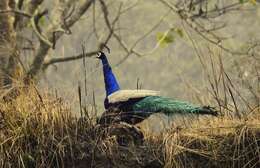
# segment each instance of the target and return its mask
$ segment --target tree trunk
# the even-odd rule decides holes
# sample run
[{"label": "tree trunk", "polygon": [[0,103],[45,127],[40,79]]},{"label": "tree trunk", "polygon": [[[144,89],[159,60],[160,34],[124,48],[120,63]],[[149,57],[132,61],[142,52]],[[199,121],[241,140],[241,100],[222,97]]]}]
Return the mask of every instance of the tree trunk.
[{"label": "tree trunk", "polygon": [[[11,13],[1,13],[0,16],[0,87],[3,87],[8,85],[11,84],[13,76],[15,72],[15,68],[16,68],[18,64],[15,58],[17,54],[16,53],[16,39],[15,41],[16,34],[13,28],[14,15]],[[1,0],[0,3],[0,10],[2,11],[11,10],[14,6],[14,1],[12,0]]]},{"label": "tree trunk", "polygon": [[[49,25],[49,27],[45,28],[47,29],[41,33],[45,35],[46,38],[44,42],[41,38],[40,41],[40,45],[36,52],[36,54],[32,64],[31,64],[28,72],[25,78],[25,83],[27,83],[31,80],[37,77],[37,76],[41,70],[42,70],[45,58],[47,55],[52,46],[46,43],[46,41],[48,41],[52,43],[56,43],[56,42],[61,36],[65,34],[65,31],[74,25],[89,8],[94,1],[95,0],[79,0],[78,3],[78,7],[66,21],[64,19],[65,15],[67,9],[73,4],[74,0],[69,0],[67,1],[57,1],[57,3],[54,7],[53,12],[49,14],[49,17],[53,19],[52,20],[53,24]],[[55,38],[54,39],[53,33],[56,32],[55,34]]]}]

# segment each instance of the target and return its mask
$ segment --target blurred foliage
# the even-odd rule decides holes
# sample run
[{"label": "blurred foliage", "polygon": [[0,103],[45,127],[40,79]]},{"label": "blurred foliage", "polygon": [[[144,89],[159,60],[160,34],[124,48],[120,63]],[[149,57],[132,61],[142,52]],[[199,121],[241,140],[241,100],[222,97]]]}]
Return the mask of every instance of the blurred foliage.
[{"label": "blurred foliage", "polygon": [[254,5],[256,5],[257,1],[255,0],[239,0],[240,3],[244,3],[249,2],[253,4]]},{"label": "blurred foliage", "polygon": [[176,37],[178,36],[182,38],[184,37],[184,34],[182,29],[178,28],[170,28],[172,29],[165,31],[167,32],[158,32],[156,35],[157,39],[157,43],[162,47],[166,47],[168,45],[174,42],[175,42]]}]

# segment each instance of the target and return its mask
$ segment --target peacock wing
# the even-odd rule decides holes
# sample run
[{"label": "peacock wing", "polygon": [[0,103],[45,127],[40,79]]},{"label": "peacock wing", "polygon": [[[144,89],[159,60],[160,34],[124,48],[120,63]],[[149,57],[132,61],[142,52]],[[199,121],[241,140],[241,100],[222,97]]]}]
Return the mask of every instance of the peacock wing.
[{"label": "peacock wing", "polygon": [[119,90],[108,96],[108,102],[111,103],[124,102],[130,100],[128,99],[143,98],[149,96],[155,96],[159,95],[159,92],[158,91],[148,90]]},{"label": "peacock wing", "polygon": [[152,113],[156,113],[161,112],[167,115],[175,114],[177,113],[186,114],[190,113],[197,114],[204,114],[217,115],[215,111],[212,108],[208,107],[202,107],[193,105],[187,102],[175,100],[174,99],[158,96],[150,96],[141,100],[134,104],[133,109],[133,110],[138,111],[148,112]]}]

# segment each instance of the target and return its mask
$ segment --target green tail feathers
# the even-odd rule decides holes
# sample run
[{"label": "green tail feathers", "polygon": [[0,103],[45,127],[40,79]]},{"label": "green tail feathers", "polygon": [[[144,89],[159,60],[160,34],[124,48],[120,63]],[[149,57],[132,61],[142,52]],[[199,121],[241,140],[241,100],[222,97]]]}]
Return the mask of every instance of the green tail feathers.
[{"label": "green tail feathers", "polygon": [[138,102],[133,106],[133,110],[138,111],[142,111],[154,113],[158,113],[161,112],[167,115],[178,114],[176,113],[183,114],[190,114],[188,113],[195,114],[205,114],[217,116],[217,112],[212,108],[207,106],[201,107],[192,105],[186,102],[179,101],[169,98],[162,97],[158,96],[149,96]]}]

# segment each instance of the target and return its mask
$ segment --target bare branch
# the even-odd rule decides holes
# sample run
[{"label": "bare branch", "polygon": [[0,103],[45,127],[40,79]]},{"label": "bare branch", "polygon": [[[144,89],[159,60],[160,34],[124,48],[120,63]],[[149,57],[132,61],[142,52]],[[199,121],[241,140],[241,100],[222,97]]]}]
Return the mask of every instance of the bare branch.
[{"label": "bare branch", "polygon": [[[168,14],[168,12],[163,16],[162,16],[160,20],[148,31],[142,36],[138,38],[132,46],[133,47],[128,48],[127,50],[127,54],[119,61],[114,65],[117,66],[118,66],[125,62],[130,56],[132,54],[136,54],[138,56],[143,56],[151,54],[159,47],[159,42],[157,42],[157,43],[153,49],[149,52],[147,53],[143,53],[137,52],[134,48],[145,38],[150,34],[161,24],[164,19]],[[121,46],[126,47],[126,46],[120,39],[119,44],[120,42]]]},{"label": "bare branch", "polygon": [[40,18],[46,14],[47,14],[47,10],[44,11],[39,13],[38,13],[29,20],[31,20],[31,24],[33,29],[35,33],[38,37],[40,40],[41,41],[45,43],[47,45],[51,47],[52,46],[53,46],[52,42],[48,41],[50,40],[42,34],[40,29],[38,25],[38,22]]},{"label": "bare branch", "polygon": [[18,9],[24,11],[23,13],[27,14],[29,16],[26,18],[22,18],[21,15],[21,13],[14,13],[16,14],[15,19],[15,23],[14,21],[15,28],[20,29],[20,30],[24,28],[28,23],[29,21],[30,23],[30,19],[26,19],[29,18],[30,18],[34,16],[34,14],[39,6],[40,5],[41,5],[44,0],[32,0],[24,5],[24,0],[19,0],[17,6],[18,4]]},{"label": "bare branch", "polygon": [[25,17],[30,18],[33,16],[31,15],[30,14],[23,11],[17,10],[0,10],[0,14],[12,13]]},{"label": "bare branch", "polygon": [[[87,10],[94,1],[95,0],[85,0],[79,2],[80,4],[79,8],[71,15],[71,17],[66,20],[66,24],[64,21],[64,13],[65,12],[61,11],[57,13],[53,13],[53,17],[55,21],[55,23],[49,26],[46,31],[45,34],[47,40],[48,38],[48,41],[52,41],[52,43],[56,43],[56,41],[67,31],[60,31],[61,29],[65,30],[70,27],[74,25]],[[45,43],[41,40],[40,45],[36,53],[36,55],[32,63],[28,72],[27,73],[25,81],[27,81],[35,77],[43,67],[44,60],[48,52],[51,47],[49,44]],[[72,1],[68,1],[65,5],[65,6],[69,5],[73,2]],[[59,32],[55,34],[55,37],[53,36],[54,32],[58,32],[57,31]],[[61,6],[57,6],[58,9]]]},{"label": "bare branch", "polygon": [[63,58],[54,58],[48,61],[45,62],[47,63],[44,63],[43,68],[44,71],[48,66],[58,63],[62,63],[67,62],[74,61],[84,58],[91,57],[97,54],[100,50],[95,50],[97,51],[88,52],[90,53],[81,54],[74,56],[67,57]]},{"label": "bare branch", "polygon": [[121,14],[123,14],[132,9],[136,7],[138,4],[140,0],[137,0],[134,4],[128,7],[126,7],[126,8],[121,10]]},{"label": "bare branch", "polygon": [[94,3],[95,0],[84,0],[80,6],[67,21],[67,26],[70,27],[77,21],[78,21],[78,20],[88,9],[92,3]]},{"label": "bare branch", "polygon": [[43,69],[46,69],[48,66],[53,64],[66,62],[73,61],[84,58],[85,57],[90,57],[95,55],[100,51],[98,50],[90,52],[89,53],[81,54],[74,56],[67,57],[63,58],[53,58],[48,61],[45,62],[43,66]]},{"label": "bare branch", "polygon": [[90,57],[94,56],[95,55],[106,46],[110,39],[111,39],[112,33],[109,33],[109,34],[104,42],[105,43],[100,43],[99,47],[100,48],[95,51],[94,51],[87,53],[81,54],[74,56],[67,57],[63,58],[53,58],[47,61],[45,61],[44,65],[43,63],[43,67],[42,69],[44,70],[49,67],[48,66],[58,63],[62,63],[66,62],[75,61],[83,58]]},{"label": "bare branch", "polygon": [[41,5],[44,0],[32,0],[25,6],[27,7],[26,11],[31,14],[35,14],[34,13],[38,7],[40,5]]},{"label": "bare branch", "polygon": [[[214,35],[214,30],[216,30],[220,28],[221,28],[221,26],[216,29],[215,28],[207,30],[204,26],[200,24],[194,19],[195,17],[195,15],[194,15],[183,9],[180,9],[176,6],[172,4],[166,0],[160,0],[164,5],[171,9],[173,13],[178,15],[184,22],[204,39],[209,42],[213,44],[227,52],[233,54],[237,54],[242,55],[247,53],[245,53],[232,51],[232,50],[223,46],[222,43],[223,38],[222,38],[215,34]],[[208,12],[212,12],[230,10],[234,9],[234,7],[236,7],[241,3],[237,3],[237,2],[233,4],[232,4],[217,10],[215,8],[214,10]],[[220,12],[219,17],[221,14]],[[200,15],[196,16],[197,17],[200,17],[198,16]],[[213,31],[209,31],[212,30],[213,30]]]},{"label": "bare branch", "polygon": [[[126,53],[130,53],[130,51],[127,46],[124,42],[114,31],[109,20],[108,15],[108,10],[106,5],[103,0],[98,0],[100,1],[103,13],[106,25],[107,26],[109,30],[119,43],[126,52]],[[119,11],[121,10],[120,8]]]},{"label": "bare branch", "polygon": [[[100,0],[101,5],[105,21],[106,25],[111,32],[113,33],[113,37],[117,40],[121,47],[125,50],[126,54],[115,66],[119,66],[121,64],[125,61],[126,61],[128,57],[132,54],[134,54],[140,57],[146,55],[151,54],[159,47],[159,43],[156,44],[156,45],[150,52],[146,53],[141,53],[137,51],[136,51],[135,47],[145,38],[157,28],[162,22],[169,13],[169,11],[164,14],[156,24],[148,31],[142,36],[137,39],[131,47],[128,46],[117,33],[112,30],[112,27],[108,17],[108,10],[106,5],[103,0]],[[122,13],[121,11],[120,13]]]},{"label": "bare branch", "polygon": [[121,7],[118,12],[117,15],[113,21],[111,25],[109,24],[110,26],[109,33],[104,41],[105,42],[103,42],[99,44],[99,48],[96,50],[88,53],[76,55],[77,56],[73,56],[62,58],[54,58],[49,60],[44,63],[43,67],[44,71],[48,66],[53,64],[66,62],[73,61],[84,58],[93,56],[95,55],[107,45],[112,36],[116,29],[114,28],[117,21],[118,21],[121,14],[120,11]]}]

